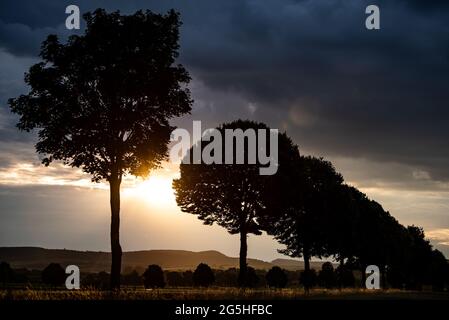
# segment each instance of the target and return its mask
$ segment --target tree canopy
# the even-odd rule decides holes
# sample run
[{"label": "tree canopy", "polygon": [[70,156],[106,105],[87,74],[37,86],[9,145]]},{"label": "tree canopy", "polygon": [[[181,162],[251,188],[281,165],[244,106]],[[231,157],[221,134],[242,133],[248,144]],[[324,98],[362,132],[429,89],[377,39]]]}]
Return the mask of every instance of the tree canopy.
[{"label": "tree canopy", "polygon": [[50,263],[42,272],[41,276],[43,283],[48,284],[52,286],[60,286],[64,284],[66,277],[65,271],[61,266],[60,264],[56,263]]},{"label": "tree canopy", "polygon": [[[240,234],[240,266],[239,283],[244,287],[246,273],[247,235],[252,234],[258,235],[262,234],[258,219],[265,212],[273,210],[275,196],[279,189],[276,176],[260,175],[259,169],[261,165],[258,161],[252,165],[246,157],[244,164],[238,164],[234,160],[233,164],[199,163],[188,162],[180,164],[180,178],[172,182],[176,193],[176,201],[183,212],[194,214],[207,225],[215,223],[224,228],[231,234]],[[224,124],[216,129],[224,135],[224,131],[228,129],[245,131],[250,130],[263,130],[269,132],[269,128],[265,124],[239,120],[234,122]],[[279,134],[278,140],[279,152],[279,170],[283,170],[283,164],[287,165],[287,161],[284,162],[285,154],[297,155],[298,151],[289,138],[284,134]],[[245,140],[245,156],[248,157],[248,140]],[[211,142],[202,142],[201,151]],[[234,144],[233,158],[235,159],[237,144]],[[191,158],[193,153],[193,147],[186,156]],[[257,140],[257,149],[262,147],[261,142]],[[223,148],[222,156],[224,160],[225,151]]]},{"label": "tree canopy", "polygon": [[190,93],[184,85],[191,79],[182,65],[174,65],[179,49],[179,15],[172,10],[165,15],[139,11],[132,15],[122,15],[118,12],[107,13],[101,8],[92,13],[84,14],[87,27],[84,35],[71,35],[66,43],[61,43],[56,35],[51,35],[43,42],[40,56],[43,60],[31,67],[24,80],[31,88],[31,92],[9,101],[12,111],[20,115],[19,128],[27,131],[38,129],[39,140],[36,146],[36,151],[44,155],[43,163],[47,165],[54,160],[61,160],[72,167],[80,167],[96,181],[126,174],[145,175],[165,158],[172,128],[167,120],[191,111]]},{"label": "tree canopy", "polygon": [[37,130],[38,138],[35,150],[43,156],[42,162],[46,165],[57,159],[72,167],[78,167],[90,174],[95,182],[106,180],[110,185],[111,209],[111,249],[112,253],[111,286],[116,289],[120,286],[121,250],[119,239],[120,185],[124,175],[146,176],[153,169],[158,167],[167,155],[167,147],[173,127],[169,123],[170,118],[190,112],[192,102],[189,91],[186,86],[191,78],[183,66],[175,63],[178,56],[180,17],[173,9],[166,14],[156,14],[150,11],[138,11],[131,15],[121,15],[118,11],[110,13],[98,8],[95,12],[85,14],[86,28],[83,35],[71,35],[67,42],[62,42],[54,35],[49,35],[42,45],[40,56],[42,61],[32,66],[24,78],[30,89],[30,93],[9,100],[11,110],[20,116],[18,128],[26,131]]},{"label": "tree canopy", "polygon": [[329,227],[328,222],[333,219],[334,209],[333,196],[344,180],[331,163],[322,159],[308,156],[301,156],[294,159],[293,171],[286,172],[287,176],[280,186],[283,194],[289,197],[279,208],[277,212],[270,212],[263,217],[264,229],[286,247],[281,252],[292,257],[303,257],[305,262],[305,278],[310,272],[310,257],[315,256],[328,256],[327,243]]},{"label": "tree canopy", "polygon": [[197,267],[193,273],[193,282],[195,286],[208,287],[211,285],[215,282],[215,278],[214,274],[212,270],[208,265],[204,263],[200,263]]},{"label": "tree canopy", "polygon": [[164,273],[161,267],[158,265],[153,264],[148,266],[143,275],[144,284],[145,288],[161,288],[165,287],[165,282]]}]

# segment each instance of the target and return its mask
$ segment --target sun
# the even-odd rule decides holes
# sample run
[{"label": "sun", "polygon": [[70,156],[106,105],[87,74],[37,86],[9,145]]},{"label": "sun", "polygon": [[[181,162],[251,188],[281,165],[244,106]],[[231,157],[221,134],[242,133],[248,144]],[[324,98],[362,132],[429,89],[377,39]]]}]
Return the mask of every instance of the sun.
[{"label": "sun", "polygon": [[176,204],[174,191],[172,188],[172,177],[166,176],[154,175],[143,181],[136,179],[123,189],[123,194],[125,197],[138,198],[152,205],[163,206],[168,206]]}]

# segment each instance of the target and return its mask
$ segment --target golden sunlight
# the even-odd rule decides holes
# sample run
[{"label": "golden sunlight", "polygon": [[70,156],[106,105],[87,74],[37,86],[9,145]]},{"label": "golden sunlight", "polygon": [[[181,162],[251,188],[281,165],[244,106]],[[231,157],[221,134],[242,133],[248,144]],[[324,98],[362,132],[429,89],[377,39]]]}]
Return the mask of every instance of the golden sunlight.
[{"label": "golden sunlight", "polygon": [[158,175],[154,175],[145,180],[135,179],[134,183],[130,184],[122,190],[125,197],[138,198],[153,205],[162,206],[166,207],[175,204],[176,206],[174,191],[172,188],[172,177],[168,176]]}]

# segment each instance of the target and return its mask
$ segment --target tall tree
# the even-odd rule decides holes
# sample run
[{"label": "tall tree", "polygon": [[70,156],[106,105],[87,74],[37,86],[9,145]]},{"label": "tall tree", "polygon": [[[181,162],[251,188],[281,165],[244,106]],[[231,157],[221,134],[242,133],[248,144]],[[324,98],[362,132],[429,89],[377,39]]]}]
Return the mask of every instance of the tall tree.
[{"label": "tall tree", "polygon": [[310,260],[312,256],[327,256],[329,253],[326,241],[328,237],[327,231],[329,222],[334,211],[333,195],[343,182],[342,176],[336,172],[331,163],[322,159],[308,156],[302,156],[295,160],[288,173],[288,177],[281,186],[284,196],[288,196],[280,207],[278,212],[270,212],[270,215],[264,217],[263,222],[264,229],[282,244],[287,247],[279,251],[291,257],[304,257],[304,267],[305,287],[308,291],[308,277],[312,274],[310,268]]},{"label": "tall tree", "polygon": [[342,185],[342,187],[337,189],[335,193],[331,195],[335,213],[330,218],[326,232],[326,241],[328,248],[328,253],[334,255],[342,266],[345,260],[353,262],[360,267],[363,275],[365,271],[366,266],[370,264],[378,264],[382,269],[390,259],[390,254],[395,244],[391,238],[396,236],[394,231],[400,231],[398,222],[376,202],[369,199],[366,195],[355,188],[347,185]]},{"label": "tall tree", "polygon": [[433,249],[430,263],[427,271],[428,277],[427,281],[432,284],[433,290],[438,291],[443,291],[449,283],[448,282],[447,272],[449,271],[449,264],[442,252],[436,249]]},{"label": "tall tree", "polygon": [[170,118],[190,112],[192,102],[186,85],[191,79],[183,66],[174,64],[178,54],[179,29],[180,23],[179,14],[172,10],[164,15],[139,11],[132,15],[122,15],[118,12],[108,13],[98,8],[93,14],[89,13],[84,15],[87,25],[84,35],[72,35],[66,43],[61,43],[55,35],[51,35],[43,42],[40,55],[43,60],[31,67],[24,79],[31,89],[30,93],[9,100],[11,110],[20,115],[19,129],[27,131],[38,129],[39,142],[35,145],[37,152],[44,155],[43,162],[47,166],[54,160],[60,160],[67,165],[80,168],[91,175],[94,182],[106,180],[110,186],[111,226],[110,232],[112,257],[111,276],[111,288],[119,288],[122,252],[119,239],[120,211],[120,186],[124,175],[146,176],[165,159],[171,132],[174,128],[169,123]]},{"label": "tall tree", "polygon": [[357,263],[362,273],[362,285],[365,286],[365,270],[368,265],[376,265],[380,268],[382,279],[382,286],[385,287],[386,283],[386,267],[394,260],[398,254],[398,246],[400,243],[401,225],[377,202],[368,198],[365,194],[359,192],[355,197],[357,212],[354,218],[355,223],[353,227],[354,239],[354,243],[353,247]]},{"label": "tall tree", "polygon": [[429,241],[425,237],[424,230],[421,228],[413,225],[407,227],[408,243],[408,248],[407,267],[405,271],[408,277],[407,286],[410,289],[421,289],[423,284],[430,284],[429,278],[429,271],[432,260],[432,247]]},{"label": "tall tree", "polygon": [[332,203],[332,208],[333,214],[329,216],[329,220],[326,226],[322,226],[326,229],[325,235],[325,239],[328,253],[334,256],[336,260],[340,262],[340,265],[343,265],[345,261],[352,260],[356,253],[354,244],[356,240],[355,237],[355,227],[358,210],[357,201],[356,201],[360,196],[360,191],[353,187],[343,183],[340,188],[335,188],[335,192],[329,195]]},{"label": "tall tree", "polygon": [[[261,235],[261,230],[258,220],[259,215],[271,208],[275,196],[279,189],[275,183],[275,175],[260,175],[259,169],[261,165],[258,161],[252,165],[248,160],[248,140],[245,139],[245,159],[243,164],[236,164],[235,160],[237,143],[234,143],[234,164],[225,164],[225,143],[223,143],[222,164],[215,163],[209,164],[203,162],[194,164],[180,163],[180,178],[173,182],[177,202],[183,212],[194,214],[207,225],[215,223],[224,228],[231,234],[240,234],[239,275],[239,286],[246,286],[247,256],[247,238],[249,234]],[[249,129],[270,131],[265,124],[239,120],[231,123],[224,124],[218,128],[223,138],[226,129],[247,131]],[[279,134],[278,138],[279,170],[283,167],[284,155],[290,153],[299,155],[298,151],[289,138],[284,134]],[[203,140],[201,151],[214,141],[208,143]],[[261,141],[257,141],[257,150],[263,147]],[[192,157],[192,149],[187,156]],[[265,136],[269,138],[269,132]]]}]

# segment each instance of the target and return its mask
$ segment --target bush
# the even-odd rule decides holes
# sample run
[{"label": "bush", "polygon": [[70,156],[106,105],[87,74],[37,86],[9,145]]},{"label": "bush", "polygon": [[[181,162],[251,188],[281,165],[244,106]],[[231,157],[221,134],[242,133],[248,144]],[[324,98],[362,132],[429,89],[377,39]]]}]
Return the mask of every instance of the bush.
[{"label": "bush", "polygon": [[260,280],[257,274],[255,269],[251,267],[247,267],[246,273],[245,286],[245,287],[252,288],[256,287]]},{"label": "bush", "polygon": [[214,274],[212,270],[207,264],[201,263],[197,266],[197,267],[193,274],[193,282],[195,286],[198,286],[207,287],[214,283],[215,279]]},{"label": "bush", "polygon": [[268,287],[280,288],[284,288],[287,284],[287,276],[283,269],[277,266],[275,266],[270,269],[266,275],[266,279]]},{"label": "bush", "polygon": [[66,276],[65,271],[61,266],[60,264],[56,263],[50,263],[42,272],[42,281],[46,284],[53,286],[62,286],[65,282]]},{"label": "bush", "polygon": [[127,285],[138,286],[142,284],[142,278],[138,273],[136,270],[134,270],[130,272],[121,276],[122,280],[120,281],[125,285]]},{"label": "bush", "polygon": [[144,283],[145,288],[161,288],[165,287],[164,273],[161,267],[157,265],[149,265],[143,275]]},{"label": "bush", "polygon": [[193,278],[193,272],[190,270],[186,270],[188,271],[183,272],[183,277],[184,285],[189,287],[194,285]]},{"label": "bush", "polygon": [[104,290],[109,289],[110,287],[110,274],[104,271],[102,271],[98,273],[90,273],[84,276],[84,278],[82,281],[82,285],[88,287],[93,287],[97,289]]},{"label": "bush", "polygon": [[14,273],[9,264],[5,262],[1,262],[0,265],[0,283],[4,285],[5,285],[10,282],[13,282],[14,278]]},{"label": "bush", "polygon": [[317,285],[317,277],[316,272],[314,269],[310,269],[309,272],[306,272],[305,270],[300,273],[300,277],[299,282],[300,284],[307,288],[311,288]]},{"label": "bush", "polygon": [[219,286],[226,287],[236,287],[238,284],[238,274],[239,272],[237,268],[230,268],[226,270],[215,270],[215,284]]},{"label": "bush", "polygon": [[319,274],[319,277],[320,285],[324,287],[329,289],[335,287],[337,280],[336,274],[335,274],[333,265],[329,262],[325,262],[324,264],[323,262],[322,268]]},{"label": "bush", "polygon": [[167,282],[169,286],[177,287],[184,286],[186,285],[184,279],[183,275],[181,272],[171,271],[169,272],[167,272],[166,275]]},{"label": "bush", "polygon": [[337,277],[337,281],[340,287],[354,287],[355,285],[355,279],[353,271],[351,269],[344,265],[339,265],[336,270]]}]

